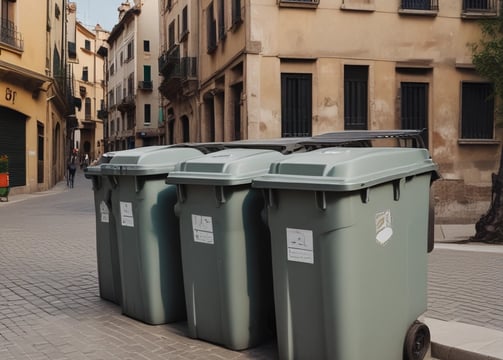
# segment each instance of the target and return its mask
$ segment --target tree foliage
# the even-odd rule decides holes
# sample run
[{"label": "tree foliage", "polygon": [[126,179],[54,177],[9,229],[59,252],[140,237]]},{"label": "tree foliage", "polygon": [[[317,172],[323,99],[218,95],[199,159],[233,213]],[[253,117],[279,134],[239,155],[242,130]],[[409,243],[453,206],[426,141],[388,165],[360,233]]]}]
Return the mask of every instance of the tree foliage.
[{"label": "tree foliage", "polygon": [[[503,98],[503,16],[501,15],[496,18],[485,20],[481,22],[482,33],[482,37],[478,44],[472,44],[473,62],[476,70],[480,75],[493,83],[494,89],[494,95],[497,100]],[[503,112],[498,111],[501,116]]]},{"label": "tree foliage", "polygon": [[[482,37],[479,43],[472,44],[473,62],[476,70],[480,75],[493,83],[493,88],[495,100],[498,105],[497,116],[501,119],[503,112],[503,105],[501,101],[503,98],[503,16],[499,15],[497,18],[481,22],[482,32]],[[500,156],[500,164],[498,173],[492,175],[492,195],[490,207],[487,213],[482,216],[476,224],[476,234],[469,240],[474,241],[492,243],[503,243],[503,152]]]}]

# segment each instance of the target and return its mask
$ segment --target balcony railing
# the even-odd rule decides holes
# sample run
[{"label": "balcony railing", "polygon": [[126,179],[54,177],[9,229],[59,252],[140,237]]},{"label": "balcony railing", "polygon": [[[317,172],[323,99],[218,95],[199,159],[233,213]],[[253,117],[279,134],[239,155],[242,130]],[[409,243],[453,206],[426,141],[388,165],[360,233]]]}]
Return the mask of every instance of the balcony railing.
[{"label": "balcony railing", "polygon": [[133,110],[135,107],[135,99],[134,95],[128,95],[122,99],[121,103],[117,105],[118,110],[122,112],[127,112]]},{"label": "balcony railing", "polygon": [[13,47],[20,50],[23,50],[24,43],[21,34],[17,30],[17,28],[14,23],[6,19],[2,19],[0,23],[0,41]]},{"label": "balcony railing", "polygon": [[98,110],[97,115],[98,118],[102,120],[103,120],[107,119],[108,115],[108,114],[107,110],[101,109],[102,110]]},{"label": "balcony railing", "polygon": [[180,60],[180,49],[179,45],[176,45],[166,51],[164,51],[158,60],[159,72],[164,75],[168,75],[179,62]]},{"label": "balcony railing", "polygon": [[498,12],[498,0],[463,0],[462,7],[462,15],[467,15],[467,16],[471,15],[490,16],[497,16]]},{"label": "balcony railing", "polygon": [[142,90],[151,91],[153,90],[153,82],[151,81],[139,81],[138,84],[138,88]]},{"label": "balcony railing", "polygon": [[186,87],[190,87],[190,84],[194,82],[192,81],[197,79],[197,57],[183,57],[174,67],[170,74],[164,77],[164,79],[161,84],[160,89],[161,93],[168,98],[172,97],[176,94],[185,91]]},{"label": "balcony railing", "polygon": [[434,11],[438,11],[438,0],[402,0],[401,5],[401,10],[419,10]]}]

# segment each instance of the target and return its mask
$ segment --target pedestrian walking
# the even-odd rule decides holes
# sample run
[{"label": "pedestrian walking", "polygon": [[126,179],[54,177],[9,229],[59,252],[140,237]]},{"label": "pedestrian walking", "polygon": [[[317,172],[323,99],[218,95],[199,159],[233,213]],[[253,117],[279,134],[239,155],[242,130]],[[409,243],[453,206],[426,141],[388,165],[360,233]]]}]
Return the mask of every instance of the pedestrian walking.
[{"label": "pedestrian walking", "polygon": [[76,170],[75,158],[73,156],[72,159],[68,165],[67,168],[67,186],[71,188],[75,187],[74,186],[74,181]]}]

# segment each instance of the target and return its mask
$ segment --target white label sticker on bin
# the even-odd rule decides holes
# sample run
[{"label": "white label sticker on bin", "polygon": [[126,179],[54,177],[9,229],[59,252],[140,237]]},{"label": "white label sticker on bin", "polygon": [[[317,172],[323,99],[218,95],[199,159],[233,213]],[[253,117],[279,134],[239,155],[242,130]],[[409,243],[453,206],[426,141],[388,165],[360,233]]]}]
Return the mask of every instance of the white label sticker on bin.
[{"label": "white label sticker on bin", "polygon": [[129,227],[134,227],[133,208],[132,203],[130,202],[122,202],[121,200],[120,204],[121,224],[122,226]]},{"label": "white label sticker on bin", "polygon": [[389,208],[388,210],[376,213],[375,217],[376,231],[376,237],[377,243],[383,246],[389,241],[393,234],[391,210]]},{"label": "white label sticker on bin", "polygon": [[196,242],[208,244],[214,244],[213,227],[212,222],[212,218],[208,216],[194,215],[193,213],[192,218],[192,225],[194,240]]},{"label": "white label sticker on bin", "polygon": [[313,237],[313,233],[311,230],[307,230],[290,228],[286,228],[287,246],[287,257],[288,261],[292,261],[305,263],[314,264]]},{"label": "white label sticker on bin", "polygon": [[101,222],[104,223],[109,223],[109,211],[107,206],[105,202],[103,201],[101,201],[100,206],[100,210]]}]

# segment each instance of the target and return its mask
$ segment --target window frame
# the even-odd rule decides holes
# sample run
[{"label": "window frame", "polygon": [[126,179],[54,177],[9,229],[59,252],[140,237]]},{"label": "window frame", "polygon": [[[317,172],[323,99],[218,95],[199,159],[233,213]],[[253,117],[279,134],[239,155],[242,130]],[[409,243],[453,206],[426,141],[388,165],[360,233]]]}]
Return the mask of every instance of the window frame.
[{"label": "window frame", "polygon": [[[459,135],[460,141],[472,142],[474,141],[483,142],[495,140],[495,106],[493,84],[489,82],[479,81],[461,81],[460,86],[460,122]],[[485,92],[480,94],[475,94],[476,96],[485,97],[485,101],[490,100],[486,108],[482,103],[474,104],[479,106],[473,108],[468,108],[467,100],[473,103],[477,100],[473,92],[476,92],[475,87],[484,88]],[[484,128],[480,129],[480,119],[485,120]],[[485,119],[481,116],[485,114]],[[471,89],[465,89],[470,86]],[[469,90],[471,93],[466,92]]]},{"label": "window frame", "polygon": [[[313,118],[313,73],[303,73],[281,72],[281,137],[297,137],[312,136]],[[305,107],[302,107],[302,100],[305,100]],[[295,86],[290,86],[293,81]],[[310,86],[303,86],[307,84]]]},{"label": "window frame", "polygon": [[[368,130],[369,110],[369,91],[368,87],[369,81],[369,72],[370,70],[368,65],[356,65],[348,64],[344,66],[344,130]],[[360,101],[359,97],[363,90],[364,100]],[[355,91],[359,93],[355,97],[350,95]],[[364,121],[354,120],[362,117]],[[361,115],[364,111],[365,115]]]}]

